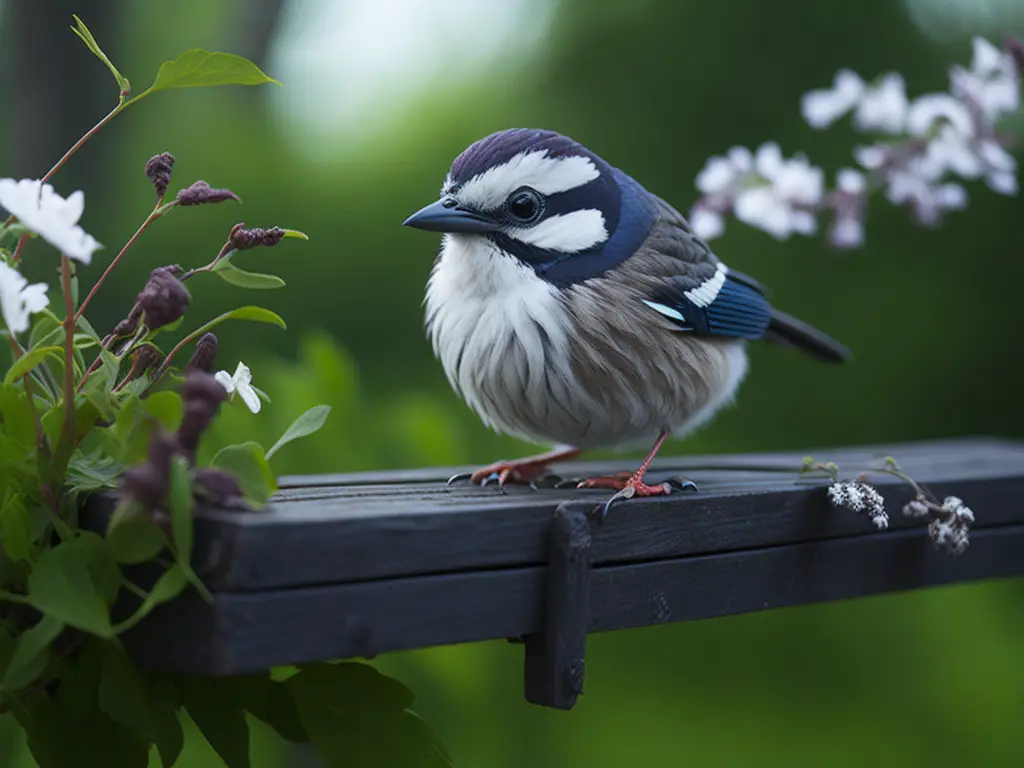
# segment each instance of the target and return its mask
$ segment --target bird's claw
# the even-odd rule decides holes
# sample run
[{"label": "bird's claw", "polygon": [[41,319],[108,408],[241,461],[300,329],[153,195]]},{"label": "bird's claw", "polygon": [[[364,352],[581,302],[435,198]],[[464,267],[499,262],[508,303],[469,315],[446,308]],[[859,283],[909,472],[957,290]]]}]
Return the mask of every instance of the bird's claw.
[{"label": "bird's claw", "polygon": [[471,472],[463,472],[461,473],[457,473],[453,475],[448,479],[447,484],[449,486],[453,485],[453,484],[462,480],[467,480],[471,478],[473,473]]},{"label": "bird's claw", "polygon": [[676,490],[679,491],[691,490],[695,492],[699,492],[698,486],[692,481],[684,478],[676,477],[669,477],[666,482]]}]

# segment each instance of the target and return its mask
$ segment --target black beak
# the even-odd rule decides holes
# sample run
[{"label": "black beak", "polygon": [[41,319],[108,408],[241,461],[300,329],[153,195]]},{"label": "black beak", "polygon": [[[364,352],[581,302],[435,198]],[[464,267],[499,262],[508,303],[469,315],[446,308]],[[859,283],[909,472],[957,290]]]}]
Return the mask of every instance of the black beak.
[{"label": "black beak", "polygon": [[403,222],[403,226],[408,226],[424,230],[451,233],[484,233],[498,230],[500,225],[493,220],[468,209],[459,207],[455,199],[451,197],[445,197],[426,206],[410,216]]}]

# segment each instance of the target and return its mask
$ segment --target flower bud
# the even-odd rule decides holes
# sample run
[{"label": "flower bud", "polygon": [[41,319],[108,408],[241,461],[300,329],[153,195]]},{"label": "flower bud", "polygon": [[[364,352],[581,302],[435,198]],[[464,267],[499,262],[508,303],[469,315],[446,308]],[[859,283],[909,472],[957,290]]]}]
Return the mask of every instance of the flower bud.
[{"label": "flower bud", "polygon": [[160,328],[176,321],[182,317],[189,305],[191,297],[185,286],[175,274],[181,268],[176,266],[154,268],[143,290],[136,296],[136,302],[144,314],[146,323],[150,329]]},{"label": "flower bud", "polygon": [[156,191],[158,198],[163,198],[171,181],[172,169],[175,159],[170,153],[164,152],[151,158],[146,164],[145,169],[146,176],[150,179]]},{"label": "flower bud", "polygon": [[182,395],[184,402],[184,411],[177,435],[178,443],[192,462],[200,437],[216,415],[220,406],[228,397],[228,393],[210,373],[197,369],[186,371],[185,381],[182,388]]},{"label": "flower bud", "polygon": [[235,476],[223,470],[212,468],[197,468],[193,475],[197,488],[207,500],[211,504],[218,506],[226,506],[243,498],[242,490],[238,481]]},{"label": "flower bud", "polygon": [[187,206],[222,202],[228,200],[241,201],[233,192],[227,189],[212,189],[207,182],[201,180],[178,192],[176,199],[178,204],[182,206]]},{"label": "flower bud", "polygon": [[152,435],[150,439],[147,462],[126,468],[123,474],[120,488],[122,495],[133,499],[141,504],[148,510],[158,510],[164,503],[170,488],[170,469],[171,459],[178,450],[178,445],[173,436],[158,428]]},{"label": "flower bud", "polygon": [[207,332],[197,341],[194,353],[185,367],[185,371],[198,370],[210,373],[214,373],[215,362],[218,349],[218,338],[211,332]]},{"label": "flower bud", "polygon": [[267,229],[261,228],[245,228],[243,222],[233,227],[229,239],[232,247],[236,250],[244,250],[259,246],[266,246],[270,247],[276,245],[285,236],[285,230],[279,227],[275,227]]},{"label": "flower bud", "polygon": [[159,350],[151,344],[144,344],[133,352],[132,378],[136,378],[159,366],[163,360],[163,356]]}]

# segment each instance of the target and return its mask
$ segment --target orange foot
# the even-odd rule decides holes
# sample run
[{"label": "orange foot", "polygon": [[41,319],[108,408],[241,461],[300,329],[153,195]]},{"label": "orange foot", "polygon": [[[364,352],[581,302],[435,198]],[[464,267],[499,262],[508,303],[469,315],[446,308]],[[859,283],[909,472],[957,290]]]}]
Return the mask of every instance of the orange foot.
[{"label": "orange foot", "polygon": [[551,451],[547,453],[512,461],[501,460],[470,473],[462,473],[452,476],[448,481],[449,486],[458,480],[469,479],[470,483],[485,486],[495,482],[500,488],[510,482],[535,486],[535,481],[539,478],[550,474],[550,464],[556,461],[562,461],[574,458],[582,452],[578,448],[565,448]]},{"label": "orange foot", "polygon": [[599,518],[603,521],[612,505],[618,501],[626,500],[636,497],[645,497],[661,495],[668,495],[677,490],[698,490],[696,484],[691,481],[675,478],[671,478],[666,482],[655,485],[648,485],[643,482],[642,476],[637,473],[622,472],[614,475],[589,478],[578,481],[576,488],[612,489],[617,492],[600,507]]}]

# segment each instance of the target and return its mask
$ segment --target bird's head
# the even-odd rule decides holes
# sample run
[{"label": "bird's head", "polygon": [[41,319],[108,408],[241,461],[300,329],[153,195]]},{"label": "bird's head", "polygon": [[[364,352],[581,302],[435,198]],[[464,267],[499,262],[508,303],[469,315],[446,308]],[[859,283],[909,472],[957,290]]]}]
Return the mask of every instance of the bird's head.
[{"label": "bird's head", "polygon": [[453,162],[441,190],[440,199],[416,212],[403,223],[407,226],[446,233],[455,237],[486,238],[509,257],[518,259],[551,283],[571,284],[600,274],[631,255],[650,231],[653,214],[648,196],[633,180],[572,139],[551,131],[530,129],[511,129],[494,133],[470,145]]}]

